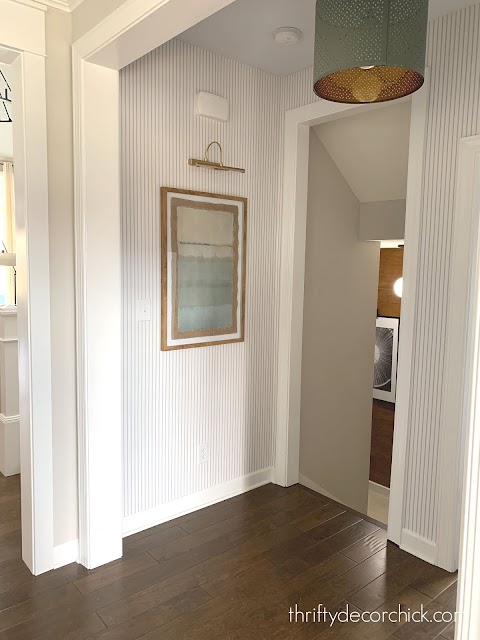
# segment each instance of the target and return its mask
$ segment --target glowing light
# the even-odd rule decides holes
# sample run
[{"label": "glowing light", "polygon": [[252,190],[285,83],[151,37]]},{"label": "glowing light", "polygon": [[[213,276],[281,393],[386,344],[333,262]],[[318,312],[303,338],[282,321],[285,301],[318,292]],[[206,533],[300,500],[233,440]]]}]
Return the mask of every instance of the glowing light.
[{"label": "glowing light", "polygon": [[401,277],[395,282],[394,287],[394,292],[398,297],[402,298],[403,292],[403,277]]}]

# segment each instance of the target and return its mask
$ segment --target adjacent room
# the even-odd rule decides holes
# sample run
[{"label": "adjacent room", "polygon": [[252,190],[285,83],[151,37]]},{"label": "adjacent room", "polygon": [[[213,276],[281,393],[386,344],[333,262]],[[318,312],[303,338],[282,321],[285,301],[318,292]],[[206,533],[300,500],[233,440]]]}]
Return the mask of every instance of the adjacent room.
[{"label": "adjacent room", "polygon": [[310,146],[302,368],[302,395],[300,439],[300,483],[386,525],[388,521],[388,499],[391,473],[399,333],[400,285],[404,239],[411,102],[406,102],[332,121],[310,128]]}]

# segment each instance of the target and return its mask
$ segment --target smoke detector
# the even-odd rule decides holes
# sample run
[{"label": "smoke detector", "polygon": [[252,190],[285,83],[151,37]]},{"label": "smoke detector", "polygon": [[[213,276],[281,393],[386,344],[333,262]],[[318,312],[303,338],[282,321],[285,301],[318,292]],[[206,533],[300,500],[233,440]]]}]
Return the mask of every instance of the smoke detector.
[{"label": "smoke detector", "polygon": [[273,32],[273,38],[278,44],[287,45],[295,44],[299,42],[302,36],[302,33],[299,29],[291,27],[283,27],[278,29]]}]

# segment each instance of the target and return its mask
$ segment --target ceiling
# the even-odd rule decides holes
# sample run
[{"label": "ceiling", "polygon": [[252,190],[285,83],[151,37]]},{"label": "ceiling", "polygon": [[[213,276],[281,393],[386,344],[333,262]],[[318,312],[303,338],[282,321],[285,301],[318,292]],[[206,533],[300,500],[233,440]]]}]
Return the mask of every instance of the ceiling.
[{"label": "ceiling", "polygon": [[[315,0],[237,0],[228,6],[179,36],[181,40],[243,63],[277,75],[286,75],[311,66],[313,60]],[[479,0],[430,0],[430,18],[432,19],[475,3]],[[301,30],[304,35],[299,44],[289,45],[278,45],[271,36],[276,29],[284,26],[294,27]]]},{"label": "ceiling", "polygon": [[330,122],[314,127],[314,130],[360,202],[406,199],[409,136],[411,103],[406,101]]}]

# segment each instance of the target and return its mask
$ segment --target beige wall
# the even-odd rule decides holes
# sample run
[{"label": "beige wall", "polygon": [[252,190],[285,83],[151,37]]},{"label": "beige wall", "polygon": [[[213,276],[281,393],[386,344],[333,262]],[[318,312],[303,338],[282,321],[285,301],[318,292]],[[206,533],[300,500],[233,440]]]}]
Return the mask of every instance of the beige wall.
[{"label": "beige wall", "polygon": [[360,203],[360,223],[359,236],[361,240],[393,240],[397,239],[401,240],[405,238],[405,228],[406,200],[389,200],[374,202]]},{"label": "beige wall", "polygon": [[54,481],[54,544],[59,545],[77,538],[77,513],[78,509],[77,488],[77,454],[75,364],[74,248],[73,177],[71,56],[71,37],[72,17],[65,12],[48,9],[46,16],[46,35],[47,55],[46,66],[47,100],[49,203],[49,231],[50,253],[52,365],[53,441]]},{"label": "beige wall", "polygon": [[125,0],[84,0],[73,13],[73,41],[77,40],[84,35],[97,24],[103,20],[125,2]]},{"label": "beige wall", "polygon": [[306,256],[302,381],[300,473],[337,500],[361,512],[367,510],[372,399],[373,363],[379,258],[379,244],[358,241],[359,203],[313,130],[310,137],[310,156]]}]

